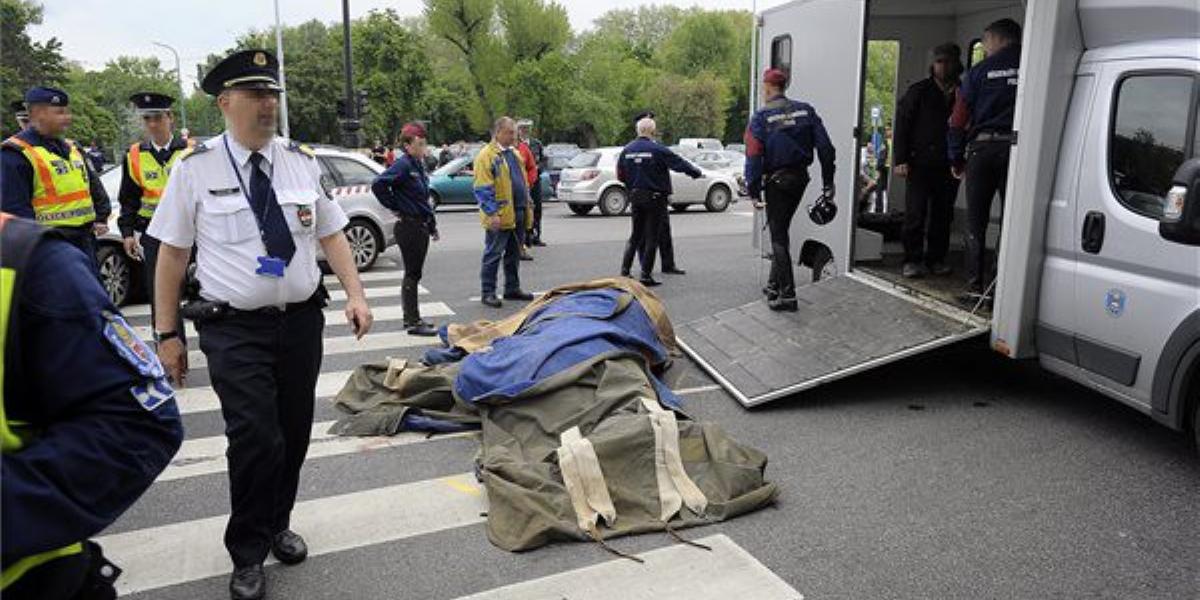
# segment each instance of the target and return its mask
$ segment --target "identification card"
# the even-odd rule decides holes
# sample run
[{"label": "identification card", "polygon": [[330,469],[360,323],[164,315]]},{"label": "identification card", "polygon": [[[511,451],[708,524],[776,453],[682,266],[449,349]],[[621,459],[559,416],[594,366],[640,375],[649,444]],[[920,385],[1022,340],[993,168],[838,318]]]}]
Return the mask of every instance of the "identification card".
[{"label": "identification card", "polygon": [[256,274],[271,277],[282,278],[286,267],[286,263],[283,259],[267,256],[256,257],[259,265],[256,270]]},{"label": "identification card", "polygon": [[303,227],[311,227],[313,224],[313,213],[312,206],[308,205],[300,205],[297,209],[297,216],[298,220]]}]

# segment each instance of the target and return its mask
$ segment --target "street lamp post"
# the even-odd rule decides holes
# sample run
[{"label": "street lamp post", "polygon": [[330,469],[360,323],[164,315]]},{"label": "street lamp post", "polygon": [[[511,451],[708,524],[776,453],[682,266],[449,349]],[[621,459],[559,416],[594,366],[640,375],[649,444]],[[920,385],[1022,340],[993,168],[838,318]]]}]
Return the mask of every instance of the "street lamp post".
[{"label": "street lamp post", "polygon": [[180,126],[184,129],[187,129],[187,119],[185,102],[186,98],[182,81],[180,66],[180,60],[179,55],[175,48],[165,43],[154,41],[153,44],[168,50],[174,55],[177,80],[177,84],[179,88],[180,98],[179,106],[182,125]]},{"label": "street lamp post", "polygon": [[281,130],[283,137],[290,138],[290,129],[289,125],[286,82],[284,63],[284,51],[282,35],[282,26],[280,21],[279,0],[275,0],[274,4],[275,14],[275,28],[277,52],[279,67],[280,86],[283,88],[280,98],[281,120]]}]

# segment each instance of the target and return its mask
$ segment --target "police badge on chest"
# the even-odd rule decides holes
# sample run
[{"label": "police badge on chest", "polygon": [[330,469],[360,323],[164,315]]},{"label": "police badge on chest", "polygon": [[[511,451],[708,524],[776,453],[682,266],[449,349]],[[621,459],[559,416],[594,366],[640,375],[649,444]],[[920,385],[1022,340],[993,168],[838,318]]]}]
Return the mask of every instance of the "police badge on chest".
[{"label": "police badge on chest", "polygon": [[313,211],[311,205],[300,205],[297,209],[297,218],[301,226],[306,227],[311,227],[313,224]]}]

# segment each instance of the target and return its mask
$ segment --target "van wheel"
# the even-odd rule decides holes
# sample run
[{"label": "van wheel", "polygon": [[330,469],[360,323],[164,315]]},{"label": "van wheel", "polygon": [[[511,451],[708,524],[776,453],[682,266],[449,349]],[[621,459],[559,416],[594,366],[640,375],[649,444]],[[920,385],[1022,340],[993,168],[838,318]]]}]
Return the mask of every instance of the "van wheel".
[{"label": "van wheel", "polygon": [[363,219],[351,219],[344,231],[351,250],[351,254],[356,268],[360,272],[368,270],[372,267],[383,250],[384,240],[382,234],[378,232],[373,224]]},{"label": "van wheel", "polygon": [[129,260],[118,246],[106,244],[98,248],[96,257],[99,268],[101,283],[113,304],[119,307],[126,303],[129,299],[132,286],[132,272]]},{"label": "van wheel", "polygon": [[729,188],[723,185],[714,185],[709,191],[706,198],[705,205],[706,210],[710,212],[723,212],[728,208],[731,198],[731,192]]},{"label": "van wheel", "polygon": [[567,205],[571,211],[575,214],[580,216],[584,216],[590,213],[590,212],[594,205],[588,204],[581,204],[571,203]]},{"label": "van wheel", "polygon": [[606,216],[613,216],[622,214],[626,210],[628,203],[628,199],[625,191],[619,188],[613,187],[605,191],[602,195],[600,199],[599,205],[601,213]]},{"label": "van wheel", "polygon": [[835,277],[838,275],[837,268],[830,251],[822,245],[814,253],[812,259],[812,273],[811,280],[814,282]]}]

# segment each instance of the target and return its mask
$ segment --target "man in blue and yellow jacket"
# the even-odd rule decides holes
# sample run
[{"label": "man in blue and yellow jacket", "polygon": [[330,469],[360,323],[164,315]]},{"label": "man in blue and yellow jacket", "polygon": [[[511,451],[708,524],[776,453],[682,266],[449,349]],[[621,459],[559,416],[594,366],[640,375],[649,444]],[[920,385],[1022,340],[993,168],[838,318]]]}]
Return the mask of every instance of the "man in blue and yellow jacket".
[{"label": "man in blue and yellow jacket", "polygon": [[484,305],[495,308],[502,306],[501,300],[496,296],[498,268],[503,259],[505,277],[504,299],[528,301],[534,297],[520,288],[519,265],[521,249],[518,226],[528,229],[532,224],[532,205],[524,176],[524,164],[516,148],[516,123],[511,117],[502,117],[493,124],[492,141],[481,149],[474,162],[474,196],[480,208],[481,221],[485,229],[485,243],[481,272],[481,300]]}]

